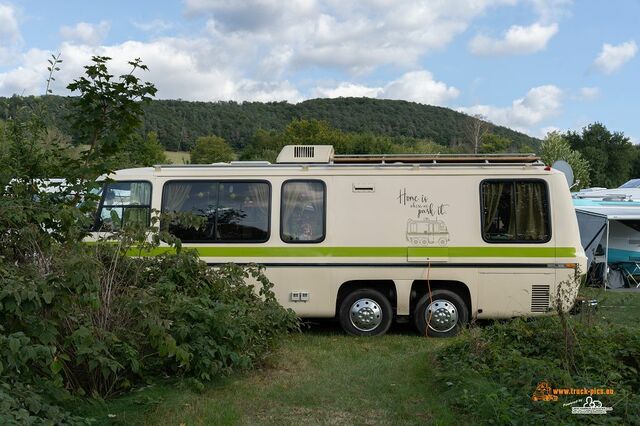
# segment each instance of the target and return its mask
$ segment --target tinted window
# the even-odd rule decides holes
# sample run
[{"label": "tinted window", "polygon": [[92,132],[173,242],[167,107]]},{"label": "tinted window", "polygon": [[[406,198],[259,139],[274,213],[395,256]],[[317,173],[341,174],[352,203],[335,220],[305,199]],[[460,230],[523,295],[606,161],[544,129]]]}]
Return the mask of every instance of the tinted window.
[{"label": "tinted window", "polygon": [[162,212],[169,213],[189,212],[204,219],[204,224],[199,228],[183,226],[177,222],[168,224],[169,231],[182,240],[188,242],[263,242],[268,239],[269,233],[270,187],[264,182],[173,181],[166,183],[164,187]]},{"label": "tinted window", "polygon": [[151,184],[147,182],[114,182],[106,185],[103,190],[102,195],[102,201],[98,212],[95,231],[112,231],[120,229],[124,225],[137,225],[148,226],[150,217],[151,191]]},{"label": "tinted window", "polygon": [[546,185],[542,182],[532,181],[486,181],[481,184],[482,212],[482,230],[484,240],[490,242],[545,242],[550,240],[550,226],[548,208],[548,198]]},{"label": "tinted window", "polygon": [[312,243],[324,240],[325,234],[325,187],[322,181],[288,181],[283,184],[281,204],[281,237],[284,242],[293,243]]}]

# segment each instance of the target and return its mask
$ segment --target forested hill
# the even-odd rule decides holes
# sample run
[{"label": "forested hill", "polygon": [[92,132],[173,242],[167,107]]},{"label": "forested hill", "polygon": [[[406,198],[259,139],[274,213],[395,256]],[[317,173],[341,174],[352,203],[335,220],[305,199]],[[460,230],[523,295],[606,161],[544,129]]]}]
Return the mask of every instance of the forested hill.
[{"label": "forested hill", "polygon": [[[470,140],[469,117],[451,109],[403,101],[362,98],[339,98],[335,99],[314,99],[295,104],[284,102],[263,103],[259,102],[194,102],[178,100],[155,100],[145,107],[144,132],[156,131],[161,144],[169,150],[190,150],[198,136],[215,135],[224,138],[236,149],[242,149],[250,143],[257,129],[281,131],[294,119],[313,119],[327,121],[331,126],[346,132],[370,133],[397,138],[405,137],[431,140],[441,145],[450,146],[460,144]],[[64,117],[70,113],[70,98],[51,96],[44,99],[54,116],[54,123],[63,133],[72,134]],[[500,126],[491,126],[490,132],[511,140],[513,150],[526,146],[537,149],[540,141],[522,133]],[[0,98],[0,119],[12,116],[21,105],[34,103],[34,97]]]}]

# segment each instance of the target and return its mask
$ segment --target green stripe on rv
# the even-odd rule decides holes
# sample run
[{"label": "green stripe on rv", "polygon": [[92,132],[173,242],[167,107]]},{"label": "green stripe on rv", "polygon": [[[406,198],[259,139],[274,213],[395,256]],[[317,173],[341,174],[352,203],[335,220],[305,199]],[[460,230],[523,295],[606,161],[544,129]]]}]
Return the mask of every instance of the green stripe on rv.
[{"label": "green stripe on rv", "polygon": [[[195,249],[201,257],[241,257],[266,258],[277,257],[288,258],[292,257],[361,258],[376,258],[433,257],[468,258],[574,258],[577,251],[572,247],[563,247],[559,248],[549,247],[438,247],[431,248],[405,247],[304,247],[296,246],[294,247],[184,247],[190,249]],[[168,252],[173,249],[160,247],[149,251],[141,252],[135,249],[129,250],[128,255],[156,255]]]}]

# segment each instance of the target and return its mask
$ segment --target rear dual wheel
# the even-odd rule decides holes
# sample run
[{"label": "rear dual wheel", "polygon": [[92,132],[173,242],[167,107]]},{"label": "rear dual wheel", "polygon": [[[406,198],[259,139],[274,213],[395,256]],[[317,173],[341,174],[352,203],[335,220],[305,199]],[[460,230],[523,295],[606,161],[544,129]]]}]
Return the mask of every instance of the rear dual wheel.
[{"label": "rear dual wheel", "polygon": [[[390,301],[379,291],[371,289],[361,289],[353,292],[346,296],[340,304],[339,313],[339,320],[342,327],[347,333],[358,336],[375,336],[385,334],[388,330],[393,319],[393,313]],[[414,320],[420,334],[432,337],[450,337],[456,335],[469,320],[469,309],[466,303],[457,293],[444,289],[437,289],[421,298],[418,302],[414,311]]]},{"label": "rear dual wheel", "polygon": [[467,305],[461,297],[456,293],[449,290],[441,289],[437,289],[421,298],[418,302],[414,311],[414,320],[420,334],[424,336],[439,337],[450,337],[456,335],[459,331],[469,320],[469,311]]},{"label": "rear dual wheel", "polygon": [[376,290],[370,289],[359,289],[347,295],[340,304],[339,313],[339,320],[342,327],[347,333],[358,336],[373,336],[385,334],[390,327],[393,317],[393,313],[390,301],[383,294]]}]

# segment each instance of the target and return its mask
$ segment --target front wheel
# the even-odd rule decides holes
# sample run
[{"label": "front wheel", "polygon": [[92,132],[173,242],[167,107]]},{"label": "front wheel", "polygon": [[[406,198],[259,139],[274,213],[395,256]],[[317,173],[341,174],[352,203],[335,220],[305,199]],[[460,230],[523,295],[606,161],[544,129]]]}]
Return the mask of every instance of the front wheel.
[{"label": "front wheel", "polygon": [[427,294],[420,299],[414,311],[414,320],[417,328],[421,335],[428,335],[432,337],[450,337],[456,335],[461,328],[469,321],[469,310],[464,301],[458,294],[449,290],[441,289],[432,291],[431,295]]},{"label": "front wheel", "polygon": [[347,333],[358,336],[374,336],[384,334],[390,327],[392,320],[392,307],[387,297],[375,290],[371,289],[361,289],[353,292],[346,296],[340,305],[339,314],[339,320],[342,327]]}]

